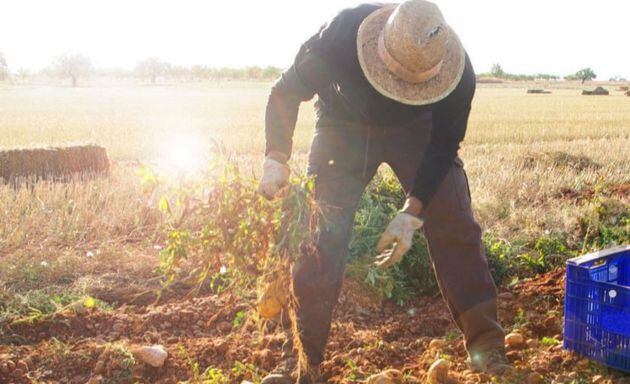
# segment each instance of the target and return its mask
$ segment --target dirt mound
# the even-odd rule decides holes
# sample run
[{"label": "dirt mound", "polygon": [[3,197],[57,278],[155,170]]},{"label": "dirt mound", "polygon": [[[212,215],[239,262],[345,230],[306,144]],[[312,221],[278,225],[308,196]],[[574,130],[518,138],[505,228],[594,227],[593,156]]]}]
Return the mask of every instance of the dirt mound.
[{"label": "dirt mound", "polygon": [[580,172],[591,169],[595,170],[601,168],[601,165],[597,163],[587,156],[583,155],[575,155],[561,151],[553,151],[549,152],[533,152],[525,155],[519,160],[523,167],[529,169],[541,166],[545,168],[566,168],[573,169]]},{"label": "dirt mound", "polygon": [[[273,323],[257,321],[251,309],[255,298],[227,293],[189,299],[181,297],[160,305],[124,305],[113,310],[77,309],[34,323],[16,324],[2,331],[3,343],[0,347],[0,382],[27,383],[37,382],[88,383],[176,383],[180,381],[200,382],[211,377],[217,383],[239,383],[243,380],[257,381],[279,361],[284,336]],[[439,356],[451,361],[451,380],[461,383],[479,383],[491,381],[489,377],[473,373],[467,367],[464,345],[441,299],[437,297],[420,297],[400,307],[392,303],[372,299],[358,283],[351,281],[345,284],[332,328],[331,338],[323,370],[329,383],[356,383],[387,368],[400,369],[405,375],[405,383],[422,383],[430,366]],[[558,270],[533,280],[522,281],[500,294],[500,316],[507,330],[518,332],[527,339],[526,347],[509,350],[509,357],[517,368],[516,376],[498,382],[526,382],[531,375],[538,375],[548,382],[591,382],[593,375],[602,375],[603,379],[615,384],[630,383],[620,374],[603,370],[599,366],[563,350],[559,344],[562,337],[562,308],[565,272]],[[162,344],[170,354],[163,368],[154,368],[135,361],[129,351],[138,346]]]},{"label": "dirt mound", "polygon": [[609,185],[598,188],[592,187],[585,187],[580,189],[568,188],[564,188],[559,191],[556,197],[561,199],[572,200],[578,202],[591,200],[597,195],[605,197],[615,197],[622,198],[630,196],[630,183],[622,183],[624,184]]}]

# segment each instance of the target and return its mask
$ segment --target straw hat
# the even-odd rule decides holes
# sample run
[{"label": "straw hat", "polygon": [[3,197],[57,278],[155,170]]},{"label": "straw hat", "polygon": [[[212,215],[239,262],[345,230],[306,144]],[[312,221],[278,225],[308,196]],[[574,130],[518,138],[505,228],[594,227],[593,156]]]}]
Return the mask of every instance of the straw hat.
[{"label": "straw hat", "polygon": [[358,57],[362,70],[373,87],[379,92],[387,97],[405,104],[414,105],[425,105],[437,102],[449,95],[457,86],[463,74],[465,65],[465,51],[457,35],[445,21],[441,12],[435,4],[424,0],[407,0],[398,5],[394,4],[385,6],[372,13],[362,23],[357,34]]}]

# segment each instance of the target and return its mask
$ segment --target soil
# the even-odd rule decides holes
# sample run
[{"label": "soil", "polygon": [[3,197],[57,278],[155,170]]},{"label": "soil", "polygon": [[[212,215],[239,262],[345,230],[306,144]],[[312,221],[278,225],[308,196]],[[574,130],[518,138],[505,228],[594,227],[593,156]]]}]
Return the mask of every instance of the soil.
[{"label": "soil", "polygon": [[[31,324],[14,324],[0,331],[0,383],[152,383],[203,382],[199,377],[209,366],[219,369],[232,377],[228,382],[255,381],[274,367],[280,356],[284,336],[275,324],[256,321],[252,309],[253,298],[239,296],[231,292],[192,298],[176,294],[157,306],[124,292],[118,292],[117,297],[109,297],[123,304],[111,310],[78,307]],[[468,370],[463,342],[440,297],[420,297],[402,307],[390,302],[382,302],[370,295],[357,282],[347,281],[336,312],[323,373],[329,383],[355,383],[363,381],[370,375],[392,368],[403,371],[406,383],[425,383],[428,367],[440,357],[451,361],[449,383],[475,383],[492,382],[489,376],[476,374]],[[519,332],[527,339],[527,345],[520,349],[510,349],[507,355],[517,369],[516,375],[493,382],[528,383],[630,383],[630,378],[619,372],[614,372],[562,349],[562,306],[564,290],[564,272],[557,271],[502,289],[500,295],[500,317],[507,330]],[[162,344],[170,354],[164,367],[154,368],[132,360],[128,351],[138,346]]]}]

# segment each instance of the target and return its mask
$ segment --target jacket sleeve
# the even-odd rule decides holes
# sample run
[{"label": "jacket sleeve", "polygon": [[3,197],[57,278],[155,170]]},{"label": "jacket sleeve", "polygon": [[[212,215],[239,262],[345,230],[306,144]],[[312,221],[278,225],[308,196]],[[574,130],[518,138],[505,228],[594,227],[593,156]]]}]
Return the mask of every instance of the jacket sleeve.
[{"label": "jacket sleeve", "polygon": [[411,194],[422,202],[425,207],[429,204],[435,193],[453,165],[461,143],[465,136],[473,97],[475,92],[476,82],[474,71],[468,57],[466,57],[466,64],[463,76],[455,90],[443,100],[438,102],[433,112],[433,125],[430,140],[417,174]]},{"label": "jacket sleeve", "polygon": [[300,103],[312,99],[315,94],[330,83],[331,74],[327,56],[327,48],[322,39],[323,27],[321,31],[303,44],[292,66],[285,71],[272,87],[267,103],[265,120],[266,154],[272,151],[278,151],[290,157],[292,150],[293,136],[297,120]]}]

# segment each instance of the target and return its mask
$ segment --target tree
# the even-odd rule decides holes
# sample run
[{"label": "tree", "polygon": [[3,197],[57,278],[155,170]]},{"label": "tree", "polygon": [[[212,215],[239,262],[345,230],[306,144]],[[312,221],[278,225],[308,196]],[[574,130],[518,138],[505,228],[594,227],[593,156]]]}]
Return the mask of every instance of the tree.
[{"label": "tree", "polygon": [[10,73],[9,70],[7,62],[3,53],[0,52],[0,81],[4,81],[4,80],[8,79]]},{"label": "tree", "polygon": [[67,77],[71,78],[73,87],[76,87],[79,78],[89,75],[93,70],[92,62],[88,57],[81,54],[63,54],[55,59],[52,65],[52,72],[62,77]]},{"label": "tree", "polygon": [[595,72],[594,72],[592,68],[588,67],[580,70],[574,74],[566,77],[567,80],[581,80],[582,84],[583,84],[587,81],[589,81],[594,80],[597,76]]},{"label": "tree", "polygon": [[200,81],[204,79],[210,78],[212,70],[211,69],[201,65],[195,65],[190,68],[190,73],[192,80],[196,81]]},{"label": "tree", "polygon": [[23,81],[25,81],[31,74],[30,72],[27,68],[21,67],[17,70],[16,74],[19,79]]},{"label": "tree", "polygon": [[494,77],[500,78],[504,76],[505,74],[504,70],[503,70],[501,65],[498,63],[496,63],[492,65],[491,71],[491,75]]},{"label": "tree", "polygon": [[142,78],[149,78],[152,84],[155,84],[159,76],[162,76],[168,72],[171,66],[167,63],[162,61],[157,57],[153,57],[144,60],[137,63],[135,70],[136,75]]},{"label": "tree", "polygon": [[272,80],[277,78],[281,75],[282,71],[281,69],[273,66],[269,66],[265,68],[264,67],[263,73],[262,75],[264,79]]}]

